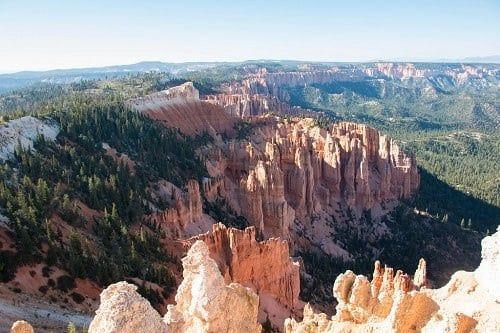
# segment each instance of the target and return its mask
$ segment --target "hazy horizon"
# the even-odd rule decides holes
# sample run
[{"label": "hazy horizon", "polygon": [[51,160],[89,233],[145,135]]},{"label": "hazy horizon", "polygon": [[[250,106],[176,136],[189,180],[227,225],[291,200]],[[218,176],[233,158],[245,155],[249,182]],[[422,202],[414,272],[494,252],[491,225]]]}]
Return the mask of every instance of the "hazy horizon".
[{"label": "hazy horizon", "polygon": [[278,1],[268,2],[257,0],[250,3],[237,3],[222,0],[207,2],[196,0],[184,2],[151,1],[139,4],[129,1],[108,0],[104,2],[95,0],[64,2],[60,0],[47,1],[19,0],[0,2],[0,44],[4,51],[0,55],[0,73],[125,65],[146,61],[158,61],[175,63],[192,62],[237,62],[253,59],[292,59],[322,62],[365,62],[383,60],[434,62],[446,59],[459,59],[500,55],[499,30],[500,2],[494,0],[460,1],[445,0],[437,2],[426,0],[415,3],[403,3],[394,0],[382,1],[369,1],[353,0],[348,3],[337,1]]}]

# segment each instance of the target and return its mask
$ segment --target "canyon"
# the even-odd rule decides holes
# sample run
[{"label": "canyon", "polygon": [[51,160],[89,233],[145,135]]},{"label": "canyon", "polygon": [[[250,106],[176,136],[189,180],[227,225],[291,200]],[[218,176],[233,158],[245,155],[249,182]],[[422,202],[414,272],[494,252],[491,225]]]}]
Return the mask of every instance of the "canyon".
[{"label": "canyon", "polygon": [[[353,65],[342,65],[302,64],[293,71],[269,71],[265,68],[249,68],[244,78],[239,81],[221,85],[219,93],[201,96],[201,99],[210,103],[222,106],[229,114],[240,117],[245,117],[273,113],[296,116],[301,115],[316,115],[321,114],[331,107],[327,104],[333,102],[332,106],[338,106],[350,102],[356,102],[357,95],[377,99],[399,94],[403,97],[408,91],[415,90],[416,94],[428,97],[432,100],[438,100],[438,94],[443,91],[448,93],[461,89],[488,87],[494,83],[498,74],[498,68],[489,66],[473,65],[444,66],[433,68],[421,64],[382,62],[376,63]],[[305,96],[295,96],[292,92],[298,89],[301,95],[306,95],[307,88],[314,91],[313,95],[317,99],[323,99],[322,95],[327,91],[330,100],[321,105],[316,105],[314,100],[299,101]],[[340,103],[334,104],[338,98]],[[335,113],[339,111],[332,109]],[[401,87],[406,88],[401,91]]]},{"label": "canyon", "polygon": [[[175,296],[176,306],[172,305],[173,294],[159,309],[167,312],[163,318],[137,291],[138,278],[111,285],[101,293],[101,304],[90,331],[135,331],[147,322],[149,331],[185,332],[210,331],[259,332],[261,324],[268,323],[281,331],[294,332],[317,327],[321,333],[332,330],[335,325],[356,331],[385,329],[400,332],[414,328],[424,331],[430,327],[457,327],[465,332],[474,326],[492,328],[473,312],[458,313],[450,306],[452,288],[464,297],[462,289],[487,285],[497,242],[483,242],[483,262],[474,275],[457,273],[447,287],[431,291],[432,286],[442,284],[435,277],[449,276],[449,270],[470,248],[461,243],[462,234],[440,233],[450,226],[429,226],[427,212],[419,212],[408,204],[418,193],[421,181],[415,155],[405,151],[393,140],[367,125],[344,121],[326,124],[315,118],[303,118],[312,110],[291,105],[292,95],[282,87],[320,84],[365,75],[402,80],[410,78],[432,78],[431,73],[410,65],[379,64],[350,71],[309,67],[298,73],[271,73],[263,69],[236,83],[221,85],[221,94],[201,95],[191,82],[156,93],[128,100],[125,104],[135,111],[169,128],[176,128],[179,136],[201,141],[195,153],[206,168],[205,177],[188,180],[183,186],[175,185],[167,179],[155,179],[148,188],[149,197],[143,203],[149,208],[142,221],[130,227],[142,239],[155,232],[161,235],[160,244],[166,248],[170,257],[180,258],[184,253],[182,276],[174,261],[164,265],[167,270],[177,272],[174,283],[180,283]],[[359,267],[368,261],[387,261],[387,254],[414,252],[415,247],[428,261],[421,260],[413,277],[375,262],[371,283],[366,276],[349,271],[327,281],[321,272],[311,270],[311,265],[336,269],[347,266]],[[113,159],[132,165],[132,172],[141,167],[133,153],[124,154],[104,143],[100,144]],[[102,213],[92,211],[82,203],[78,203],[78,212],[95,220],[77,234],[82,240]],[[1,249],[8,249],[10,230],[8,221],[0,223]],[[409,242],[401,234],[413,234],[418,228],[429,231],[429,237]],[[397,224],[394,213],[404,215],[416,214],[421,219]],[[465,67],[466,74],[451,72],[458,81],[463,74],[479,78],[486,73]],[[85,312],[97,308],[96,298],[86,297]],[[403,313],[421,313],[424,318],[403,320]],[[427,276],[426,266],[437,267],[443,263],[442,272],[431,271]],[[58,135],[56,126],[46,134],[51,141]],[[150,290],[161,292],[161,286],[143,282]],[[18,276],[10,288],[25,288]],[[136,323],[128,323],[131,313],[139,313]],[[483,312],[498,311],[491,301]],[[236,310],[238,315],[230,320],[223,315]],[[99,286],[92,285],[92,296],[101,290]],[[434,305],[440,302],[445,304],[441,313]],[[63,234],[70,234],[70,227],[65,226]],[[338,305],[327,301],[337,298]]]},{"label": "canyon", "polygon": [[[290,239],[289,230],[295,219],[323,213],[334,215],[340,205],[360,213],[364,210],[381,210],[385,202],[410,198],[419,188],[419,177],[414,156],[399,149],[396,143],[369,126],[350,123],[339,123],[323,129],[315,125],[313,119],[283,119],[271,116],[262,116],[249,119],[250,135],[242,140],[221,141],[220,134],[208,131],[214,138],[213,142],[203,149],[200,153],[206,164],[210,177],[202,181],[202,192],[211,201],[222,199],[239,215],[244,216],[265,238],[276,237]],[[137,110],[155,119],[172,117],[178,121],[178,128],[188,128],[198,114],[204,114],[205,106],[192,104],[199,95],[190,84],[185,84],[172,92],[165,92],[162,96],[173,96],[172,101],[161,99],[151,109],[149,98],[132,102]],[[202,216],[197,184],[188,183],[188,194],[188,213]],[[181,114],[181,119],[176,111],[177,105],[195,105]],[[166,212],[161,225],[176,224],[168,216],[173,214]],[[220,119],[228,114],[219,108],[215,118]],[[175,215],[183,215],[180,207]],[[207,128],[217,128],[210,123]],[[194,133],[190,128],[185,134]],[[185,229],[186,222],[179,222]]]}]

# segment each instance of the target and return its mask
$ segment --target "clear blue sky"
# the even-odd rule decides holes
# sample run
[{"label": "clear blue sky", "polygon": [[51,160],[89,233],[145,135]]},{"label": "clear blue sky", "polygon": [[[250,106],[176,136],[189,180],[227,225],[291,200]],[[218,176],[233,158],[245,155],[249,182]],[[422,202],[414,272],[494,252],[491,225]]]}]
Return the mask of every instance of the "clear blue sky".
[{"label": "clear blue sky", "polygon": [[169,62],[202,61],[234,61],[252,59],[288,59],[330,61],[364,61],[377,59],[426,60],[495,55],[500,54],[500,0],[349,0],[343,1],[329,0],[250,0],[246,1],[200,0],[84,0],[0,0],[0,71],[9,72],[23,70],[83,67],[131,63],[148,60],[157,60]]}]

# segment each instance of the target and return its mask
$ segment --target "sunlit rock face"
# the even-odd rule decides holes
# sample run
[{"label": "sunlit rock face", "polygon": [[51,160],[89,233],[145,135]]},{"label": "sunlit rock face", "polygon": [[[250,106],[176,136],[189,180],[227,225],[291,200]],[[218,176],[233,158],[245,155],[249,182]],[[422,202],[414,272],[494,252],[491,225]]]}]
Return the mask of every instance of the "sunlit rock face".
[{"label": "sunlit rock face", "polygon": [[14,322],[11,328],[10,333],[34,333],[34,330],[31,324],[23,320],[19,320],[15,322]]},{"label": "sunlit rock face", "polygon": [[175,298],[176,302],[175,306],[170,305],[165,316],[165,322],[169,332],[261,332],[261,327],[257,320],[259,298],[252,290],[237,283],[226,284],[214,260],[210,258],[208,246],[202,241],[196,241],[183,260],[183,273],[184,279],[179,287]]},{"label": "sunlit rock face", "polygon": [[273,117],[267,117],[256,120],[258,126],[253,135],[248,141],[232,142],[220,145],[207,156],[207,164],[211,176],[216,179],[224,179],[222,195],[238,213],[246,217],[250,224],[266,237],[275,237],[290,238],[289,227],[296,218],[301,219],[317,214],[332,214],[339,205],[356,210],[369,210],[389,200],[398,200],[412,196],[418,189],[420,180],[415,159],[412,155],[400,150],[395,142],[380,134],[371,127],[350,123],[336,124],[324,129],[314,126],[312,119],[298,119],[284,120]]},{"label": "sunlit rock face", "polygon": [[202,241],[196,241],[183,259],[183,281],[179,287],[175,298],[176,305],[168,305],[168,311],[163,318],[151,307],[150,303],[138,294],[134,285],[124,282],[112,284],[101,293],[101,304],[89,328],[89,333],[114,332],[128,333],[143,332],[161,333],[166,332],[178,333],[191,332],[246,332],[250,333],[261,332],[261,326],[257,321],[259,298],[252,290],[237,283],[226,284],[214,260],[210,258],[208,246]]},{"label": "sunlit rock face", "polygon": [[421,260],[413,279],[400,271],[394,273],[393,269],[387,267],[382,270],[380,263],[376,262],[372,281],[361,275],[348,271],[338,277],[334,283],[333,293],[338,302],[336,315],[330,318],[324,314],[315,313],[310,306],[305,306],[303,322],[298,322],[293,319],[286,319],[285,328],[286,333],[301,332],[433,332],[500,332],[500,305],[497,291],[498,265],[500,249],[500,229],[494,235],[487,237],[483,240],[482,262],[475,272],[458,271],[452,277],[449,283],[440,289],[427,289],[425,260]]},{"label": "sunlit rock face", "polygon": [[157,121],[171,128],[177,128],[183,133],[191,136],[202,135],[206,132],[213,136],[217,133],[225,133],[230,134],[234,132],[233,128],[236,118],[231,116],[220,106],[205,102],[199,99],[199,91],[194,87],[192,82],[187,82],[179,86],[131,100],[127,101],[128,106]]},{"label": "sunlit rock face", "polygon": [[227,283],[236,282],[252,288],[259,294],[264,293],[272,296],[289,309],[296,308],[299,304],[300,282],[299,270],[300,266],[298,262],[293,261],[289,252],[289,243],[283,239],[273,238],[262,241],[256,241],[256,227],[251,227],[241,230],[226,227],[219,222],[213,226],[212,232],[197,236],[195,239],[202,239],[208,246],[210,255],[217,263],[219,268]]},{"label": "sunlit rock face", "polygon": [[138,294],[136,286],[125,282],[118,282],[107,287],[101,294],[101,303],[89,328],[89,333],[98,333],[102,332],[117,333],[148,332],[165,332],[165,326],[159,313],[153,309],[149,302]]}]

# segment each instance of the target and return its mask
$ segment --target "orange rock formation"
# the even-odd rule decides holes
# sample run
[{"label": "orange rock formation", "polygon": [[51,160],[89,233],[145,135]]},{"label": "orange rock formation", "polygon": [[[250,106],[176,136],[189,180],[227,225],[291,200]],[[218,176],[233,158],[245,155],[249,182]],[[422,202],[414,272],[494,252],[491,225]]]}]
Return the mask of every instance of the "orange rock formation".
[{"label": "orange rock formation", "polygon": [[316,213],[332,211],[336,203],[342,203],[353,209],[370,209],[384,201],[408,198],[417,191],[419,184],[419,177],[414,157],[400,150],[396,143],[367,126],[348,123],[340,123],[325,130],[314,126],[311,120],[281,120],[277,117],[258,118],[259,125],[250,141],[231,142],[226,145],[221,145],[207,156],[207,164],[212,177],[225,178],[223,191],[235,210],[242,215],[266,237],[289,237],[289,226],[295,218],[302,218]]},{"label": "orange rock formation", "polygon": [[413,281],[399,270],[395,276],[393,269],[388,268],[382,269],[379,262],[376,262],[371,284],[366,277],[347,271],[337,277],[333,289],[333,293],[338,302],[336,315],[330,318],[324,314],[315,313],[310,305],[306,305],[302,323],[289,318],[285,322],[285,333],[306,332],[328,333],[395,332],[500,332],[500,292],[494,276],[498,276],[500,248],[500,226],[496,233],[483,239],[482,244],[482,262],[475,272],[458,271],[452,277],[449,283],[443,287],[435,290],[426,288],[426,260],[420,259]]},{"label": "orange rock formation", "polygon": [[293,261],[290,257],[288,242],[277,238],[273,238],[260,242],[256,241],[256,229],[252,227],[241,230],[226,227],[220,223],[214,225],[212,232],[197,236],[193,239],[203,240],[207,244],[210,251],[210,255],[216,262],[227,283],[236,282],[252,288],[259,294],[265,293],[272,296],[290,309],[296,308],[299,304],[300,281],[299,272],[299,263]]},{"label": "orange rock formation", "polygon": [[168,183],[163,185],[161,196],[172,198],[172,203],[173,207],[152,214],[149,218],[153,223],[157,224],[164,230],[166,234],[174,238],[180,238],[189,237],[201,233],[206,232],[214,221],[209,216],[204,214],[201,195],[199,187],[199,183],[195,180],[189,180],[186,187],[186,191],[177,188],[172,184]]},{"label": "orange rock formation", "polygon": [[162,123],[166,126],[173,128],[177,128],[183,133],[191,136],[200,135],[206,132],[212,135],[216,133],[224,133],[231,134],[234,132],[233,128],[236,118],[232,117],[219,106],[199,100],[199,93],[190,81],[183,85],[165,90],[160,92],[136,99],[129,100],[127,104],[145,115]]}]

